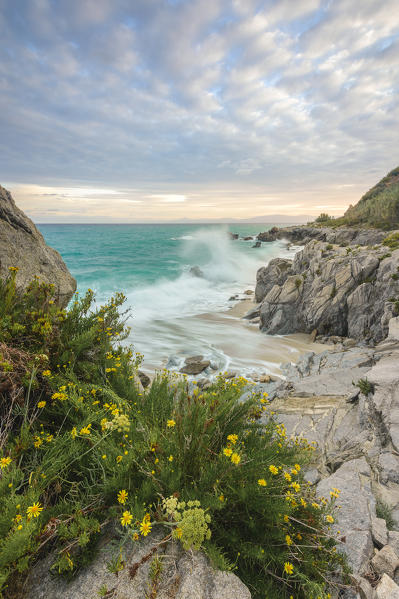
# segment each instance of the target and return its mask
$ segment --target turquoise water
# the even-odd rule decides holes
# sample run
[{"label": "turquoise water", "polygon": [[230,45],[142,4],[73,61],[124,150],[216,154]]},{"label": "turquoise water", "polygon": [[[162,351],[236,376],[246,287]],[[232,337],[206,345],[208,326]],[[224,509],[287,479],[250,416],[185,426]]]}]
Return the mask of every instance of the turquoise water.
[{"label": "turquoise water", "polygon": [[[259,225],[222,226],[218,225],[65,225],[47,224],[38,226],[48,243],[59,251],[77,282],[79,291],[83,292],[90,287],[95,291],[99,302],[107,300],[114,291],[122,291],[127,297],[127,305],[131,310],[130,324],[132,328],[131,341],[137,350],[144,354],[149,369],[165,365],[178,367],[183,356],[194,352],[206,355],[222,368],[236,364],[238,352],[240,356],[240,368],[249,367],[253,357],[245,361],[237,347],[245,341],[237,339],[236,323],[232,317],[224,318],[225,312],[235,303],[228,300],[237,293],[242,299],[244,290],[254,289],[257,269],[274,257],[290,254],[282,242],[263,244],[261,248],[253,248],[254,240],[245,241],[243,237],[255,235],[271,226]],[[200,266],[202,277],[193,276],[190,272],[192,266]],[[228,230],[240,234],[240,240],[230,240]]]},{"label": "turquoise water", "polygon": [[[174,280],[188,268],[193,265],[205,266],[213,257],[211,237],[227,236],[226,231],[238,232],[241,237],[256,235],[262,230],[267,230],[271,226],[253,225],[232,226],[208,225],[96,225],[76,224],[72,225],[44,224],[38,226],[49,245],[58,250],[77,281],[79,290],[83,291],[90,287],[96,290],[104,299],[113,291],[127,291],[143,285],[151,285],[162,279]],[[252,257],[255,250],[250,248],[254,243],[240,241],[232,243],[239,252]],[[192,245],[187,242],[201,239],[197,234],[203,235],[203,241]],[[256,249],[257,253],[266,254],[265,250]],[[206,235],[210,236],[208,242]]]}]

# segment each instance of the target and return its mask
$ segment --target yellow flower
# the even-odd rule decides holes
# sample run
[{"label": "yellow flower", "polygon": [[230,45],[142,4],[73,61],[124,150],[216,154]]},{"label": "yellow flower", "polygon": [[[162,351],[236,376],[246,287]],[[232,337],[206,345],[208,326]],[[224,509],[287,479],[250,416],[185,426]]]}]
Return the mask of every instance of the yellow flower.
[{"label": "yellow flower", "polygon": [[50,443],[53,439],[55,437],[51,434],[47,434],[46,438],[46,442]]},{"label": "yellow flower", "polygon": [[274,475],[278,474],[278,467],[277,469],[274,465],[270,465],[269,467],[269,471]]},{"label": "yellow flower", "polygon": [[128,492],[126,490],[122,490],[118,492],[117,498],[119,503],[124,504],[125,504],[126,500],[128,496]]},{"label": "yellow flower", "polygon": [[139,536],[137,532],[136,531],[133,535],[133,537],[132,537],[134,541],[137,541],[139,538]]},{"label": "yellow flower", "polygon": [[143,520],[140,524],[140,532],[142,536],[146,536],[151,532],[152,526],[148,519],[143,519]]},{"label": "yellow flower", "polygon": [[233,453],[231,457],[231,461],[236,465],[240,464],[241,458],[237,453]]},{"label": "yellow flower", "polygon": [[238,435],[234,434],[231,434],[227,436],[228,441],[229,441],[235,445],[238,439]]},{"label": "yellow flower", "polygon": [[33,517],[35,518],[39,516],[41,511],[43,510],[43,508],[39,502],[35,502],[37,503],[33,503],[33,505],[28,507],[26,511],[28,515],[28,517]]},{"label": "yellow flower", "polygon": [[288,515],[284,515],[283,520],[284,518],[284,522],[288,523],[289,521],[289,517]]},{"label": "yellow flower", "polygon": [[177,527],[174,532],[175,532],[175,536],[180,539],[182,537],[183,531],[180,527]]},{"label": "yellow flower", "polygon": [[76,427],[72,427],[74,428],[72,429],[70,435],[71,433],[72,438],[75,439],[78,433],[77,434],[77,430]]},{"label": "yellow flower", "polygon": [[286,543],[288,546],[292,545],[292,541],[293,542],[290,536],[290,535],[287,534],[285,538],[286,542]]},{"label": "yellow flower", "polygon": [[259,486],[263,486],[263,487],[267,485],[267,483],[265,479],[258,479],[258,481],[257,481]]},{"label": "yellow flower", "polygon": [[301,491],[300,490],[300,486],[297,482],[293,482],[292,484],[291,482],[291,487],[297,492]]},{"label": "yellow flower", "polygon": [[224,502],[225,498],[223,494],[222,493],[219,497],[219,501]]},{"label": "yellow flower", "polygon": [[170,428],[174,427],[176,423],[175,420],[171,419],[168,419],[167,422],[167,427]]},{"label": "yellow flower", "polygon": [[91,430],[90,430],[92,425],[90,424],[89,424],[86,426],[81,428],[80,433],[80,434],[85,435],[89,435],[91,434]]},{"label": "yellow flower", "polygon": [[327,515],[326,517],[326,521],[330,523],[333,523],[334,522],[334,518],[330,515]]},{"label": "yellow flower", "polygon": [[225,456],[230,457],[234,451],[230,448],[227,447],[223,449],[223,452]]},{"label": "yellow flower", "polygon": [[18,525],[17,529],[20,530],[23,528],[22,525]]},{"label": "yellow flower", "polygon": [[51,372],[50,370],[46,370],[42,372],[42,376],[47,377],[51,376]]},{"label": "yellow flower", "polygon": [[285,562],[284,567],[284,572],[288,574],[288,575],[292,575],[293,573],[293,565],[289,562]]},{"label": "yellow flower", "polygon": [[291,475],[287,472],[284,473],[284,478],[289,482],[291,482],[292,478],[291,480]]},{"label": "yellow flower", "polygon": [[21,521],[22,520],[22,516],[21,514],[17,514],[14,519],[15,522],[17,523]]},{"label": "yellow flower", "polygon": [[128,511],[124,511],[122,517],[120,518],[121,524],[122,526],[126,526],[130,524],[133,518],[132,514]]},{"label": "yellow flower", "polygon": [[295,464],[294,467],[298,472],[302,469],[301,468],[299,464]]},{"label": "yellow flower", "polygon": [[121,457],[123,456],[119,455],[116,457],[116,462],[119,463],[121,462],[123,458]]},{"label": "yellow flower", "polygon": [[168,459],[168,461],[172,462],[173,460],[173,455],[170,455]]},{"label": "yellow flower", "polygon": [[103,460],[106,459],[107,455],[106,457],[106,454],[103,454],[102,457]]},{"label": "yellow flower", "polygon": [[41,438],[37,436],[35,436],[34,446],[35,448],[39,448],[41,446],[43,442]]},{"label": "yellow flower", "polygon": [[9,457],[4,457],[0,458],[0,468],[2,469],[6,468],[11,462],[13,460]]},{"label": "yellow flower", "polygon": [[39,402],[38,401],[37,407],[40,409],[45,407],[46,403],[47,402],[43,400]]}]

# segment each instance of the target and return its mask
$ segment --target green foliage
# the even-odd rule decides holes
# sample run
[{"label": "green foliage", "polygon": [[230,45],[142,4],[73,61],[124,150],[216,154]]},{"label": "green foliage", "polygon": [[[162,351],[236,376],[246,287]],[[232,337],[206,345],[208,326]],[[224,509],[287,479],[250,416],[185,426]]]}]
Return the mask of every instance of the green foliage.
[{"label": "green foliage", "polygon": [[[68,311],[60,311],[52,301],[52,288],[36,281],[21,298],[15,292],[15,271],[0,287],[0,341],[1,347],[0,410],[0,590],[20,572],[25,572],[38,552],[51,548],[58,555],[53,565],[54,572],[71,576],[90,559],[101,530],[111,521],[120,522],[121,543],[147,536],[155,526],[163,529],[165,542],[175,540],[187,548],[203,548],[217,566],[236,570],[256,598],[271,597],[326,597],[330,575],[340,569],[342,560],[335,551],[336,541],[330,530],[336,489],[329,499],[318,498],[302,476],[302,468],[314,449],[306,441],[288,440],[284,429],[268,411],[266,396],[253,392],[247,380],[218,378],[205,392],[189,385],[185,379],[163,371],[144,393],[136,384],[136,370],[141,358],[120,342],[127,334],[124,314],[118,314],[124,298],[118,294],[104,306],[96,308],[91,290],[81,299],[76,298]],[[120,547],[109,567],[116,572],[124,566]],[[155,563],[153,585],[158,579],[160,566]]]},{"label": "green foliage", "polygon": [[366,396],[374,392],[374,388],[373,384],[369,382],[367,378],[363,379],[359,379],[356,385],[365,396]]},{"label": "green foliage", "polygon": [[382,518],[385,520],[388,530],[392,530],[396,527],[396,522],[393,517],[392,512],[392,508],[390,508],[388,504],[383,501],[379,499],[376,503],[376,514],[378,518]]},{"label": "green foliage", "polygon": [[386,237],[383,241],[383,245],[388,247],[392,250],[398,249],[399,247],[399,233],[392,233],[392,234]]},{"label": "green foliage", "polygon": [[324,224],[332,220],[334,218],[325,213],[321,213],[315,220],[316,223]]}]

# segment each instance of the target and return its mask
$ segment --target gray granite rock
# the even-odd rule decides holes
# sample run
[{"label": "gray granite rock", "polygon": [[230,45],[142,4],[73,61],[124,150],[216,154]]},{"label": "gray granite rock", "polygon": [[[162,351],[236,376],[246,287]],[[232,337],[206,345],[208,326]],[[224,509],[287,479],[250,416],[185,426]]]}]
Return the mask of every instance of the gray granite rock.
[{"label": "gray granite rock", "polygon": [[18,290],[24,290],[36,275],[43,283],[54,284],[56,299],[62,307],[66,306],[76,289],[76,282],[69,272],[59,253],[45,243],[44,238],[34,224],[16,205],[10,193],[4,188],[0,186],[0,278],[6,278],[9,273],[9,267],[18,267],[16,278],[16,285]]},{"label": "gray granite rock", "polygon": [[388,575],[384,573],[376,588],[376,599],[399,599],[399,587]]},{"label": "gray granite rock", "polygon": [[[53,555],[34,565],[27,581],[25,599],[46,599],[57,597],[64,599],[86,599],[98,597],[100,589],[111,593],[112,599],[142,599],[156,595],[157,599],[241,599],[250,599],[251,595],[248,589],[234,574],[216,571],[211,566],[208,559],[200,552],[184,552],[179,543],[173,542],[156,547],[160,540],[160,535],[152,535],[147,539],[127,547],[123,553],[124,567],[117,576],[108,570],[108,563],[119,550],[106,542],[91,564],[83,569],[69,582],[64,578],[55,576],[49,572]],[[151,561],[158,558],[162,565],[162,572],[155,587],[150,575]]]},{"label": "gray granite rock", "polygon": [[384,253],[384,247],[373,249],[362,247],[347,252],[345,248],[320,240],[313,239],[296,255],[292,263],[284,272],[274,260],[257,272],[257,301],[262,301],[260,309],[261,329],[270,334],[284,334],[296,332],[310,333],[316,328],[321,335],[325,334],[352,338],[348,345],[364,339],[375,342],[382,341],[388,334],[389,322],[394,315],[394,304],[390,299],[399,295],[399,282],[396,275],[399,264],[399,250],[393,251],[390,257],[380,260]]},{"label": "gray granite rock", "polygon": [[399,558],[391,545],[387,545],[376,553],[374,557],[372,558],[371,563],[375,571],[380,575],[387,574],[391,578],[393,578],[396,570],[399,566]]}]

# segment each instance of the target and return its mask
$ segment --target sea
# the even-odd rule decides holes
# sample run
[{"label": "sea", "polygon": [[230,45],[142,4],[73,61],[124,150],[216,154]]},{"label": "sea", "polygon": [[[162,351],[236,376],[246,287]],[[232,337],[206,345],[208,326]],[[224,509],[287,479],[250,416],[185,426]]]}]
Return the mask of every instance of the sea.
[{"label": "sea", "polygon": [[[251,224],[227,225],[199,224],[38,224],[39,228],[48,244],[59,251],[71,273],[76,278],[78,291],[81,295],[89,288],[95,290],[97,304],[107,301],[114,292],[121,291],[126,295],[126,306],[129,310],[128,323],[132,329],[128,341],[134,349],[144,355],[143,370],[150,372],[163,368],[179,370],[187,356],[201,355],[210,360],[215,372],[233,370],[245,375],[278,373],[281,361],[291,361],[310,348],[306,336],[272,337],[261,333],[258,326],[241,318],[243,303],[246,310],[255,306],[250,295],[244,293],[255,288],[257,270],[276,257],[291,257],[296,250],[282,241],[263,243],[259,249],[254,247],[257,233],[270,229],[273,225]],[[200,268],[199,277],[189,270],[193,267]],[[238,240],[230,239],[229,232],[239,234]]]}]

